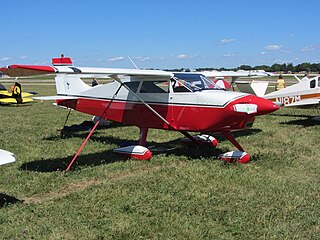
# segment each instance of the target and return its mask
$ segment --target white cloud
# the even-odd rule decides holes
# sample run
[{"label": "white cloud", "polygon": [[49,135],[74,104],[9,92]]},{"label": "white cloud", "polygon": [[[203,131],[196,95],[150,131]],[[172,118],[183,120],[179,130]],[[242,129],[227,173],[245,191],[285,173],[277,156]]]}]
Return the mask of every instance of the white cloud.
[{"label": "white cloud", "polygon": [[293,52],[289,49],[284,49],[286,50],[281,50],[281,52],[288,54],[292,53]]},{"label": "white cloud", "polygon": [[224,57],[233,57],[234,55],[235,54],[227,53],[222,56]]},{"label": "white cloud", "polygon": [[314,46],[308,46],[303,48],[302,47],[301,51],[315,51],[316,49],[316,47]]},{"label": "white cloud", "polygon": [[27,59],[27,56],[20,56],[20,59]]},{"label": "white cloud", "polygon": [[267,52],[263,51],[259,54],[264,55],[269,54]]},{"label": "white cloud", "polygon": [[283,47],[280,45],[275,44],[271,44],[264,47],[266,48],[264,49],[272,51],[281,49]]},{"label": "white cloud", "polygon": [[9,57],[8,57],[4,57],[0,59],[0,61],[5,61],[13,59]]},{"label": "white cloud", "polygon": [[235,39],[231,38],[227,39],[226,37],[225,39],[221,39],[220,42],[221,44],[222,42],[222,44],[235,42]]},{"label": "white cloud", "polygon": [[176,56],[176,59],[185,59],[189,56],[185,54],[184,54],[180,54]]},{"label": "white cloud", "polygon": [[108,59],[109,62],[120,61],[124,59],[124,57],[118,57],[114,58]]},{"label": "white cloud", "polygon": [[138,61],[143,62],[152,60],[151,57],[147,56],[145,57],[134,57],[133,59],[137,60]]}]

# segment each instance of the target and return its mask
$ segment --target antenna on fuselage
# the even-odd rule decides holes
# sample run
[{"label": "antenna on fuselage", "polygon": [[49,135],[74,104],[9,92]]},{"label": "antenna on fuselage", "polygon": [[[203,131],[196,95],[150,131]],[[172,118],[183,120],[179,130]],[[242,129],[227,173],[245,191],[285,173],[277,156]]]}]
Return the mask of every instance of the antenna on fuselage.
[{"label": "antenna on fuselage", "polygon": [[139,69],[132,59],[129,57],[128,58],[137,70],[138,69]]}]

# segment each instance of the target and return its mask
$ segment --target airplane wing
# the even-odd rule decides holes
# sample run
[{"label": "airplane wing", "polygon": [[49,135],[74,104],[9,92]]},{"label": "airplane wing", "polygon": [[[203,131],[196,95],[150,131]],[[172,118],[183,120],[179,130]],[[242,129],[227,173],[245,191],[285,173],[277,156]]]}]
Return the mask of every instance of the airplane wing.
[{"label": "airplane wing", "polygon": [[21,97],[24,99],[32,96],[38,93],[33,92],[22,92]]},{"label": "airplane wing", "polygon": [[12,95],[12,93],[11,93],[6,90],[2,90],[4,91],[0,91],[0,95],[2,96],[6,96],[11,97]]},{"label": "airplane wing", "polygon": [[262,71],[205,71],[200,73],[204,75],[207,77],[211,78],[230,77],[236,78],[243,77],[264,77],[273,76],[274,74],[268,72]]},{"label": "airplane wing", "polygon": [[27,65],[11,65],[1,71],[7,75],[14,77],[15,76],[28,76],[32,75],[55,74],[72,74],[83,75],[81,74],[89,75],[93,77],[110,77],[116,79],[122,76],[126,76],[144,78],[149,78],[166,79],[170,78],[174,75],[169,72],[158,70],[149,70],[131,69],[109,68],[82,67],[66,66],[49,66]]},{"label": "airplane wing", "polygon": [[[7,103],[5,104],[17,103],[17,100],[14,98],[1,98],[0,101],[0,103]],[[28,103],[33,101],[33,99],[31,98],[23,98],[22,101],[23,99],[23,103]]]},{"label": "airplane wing", "polygon": [[14,98],[1,98],[0,101],[0,103],[7,103],[5,104],[10,103],[17,103],[17,100]]},{"label": "airplane wing", "polygon": [[33,97],[33,99],[38,100],[48,101],[63,100],[78,99],[78,97],[70,96],[43,96],[41,97]]}]

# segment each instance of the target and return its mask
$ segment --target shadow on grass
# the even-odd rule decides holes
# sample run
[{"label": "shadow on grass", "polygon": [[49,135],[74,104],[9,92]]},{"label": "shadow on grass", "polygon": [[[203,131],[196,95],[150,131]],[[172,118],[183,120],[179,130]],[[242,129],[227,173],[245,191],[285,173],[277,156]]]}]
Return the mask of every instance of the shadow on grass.
[{"label": "shadow on grass", "polygon": [[[189,160],[208,159],[212,160],[212,158],[217,159],[219,155],[229,150],[211,147],[205,145],[199,146],[184,144],[181,143],[181,138],[168,142],[156,143],[158,142],[148,142],[148,147],[154,155],[165,154],[168,156],[185,156]],[[116,154],[111,150],[83,155],[80,154],[72,166],[71,171],[83,166],[95,166],[128,160],[127,158]],[[69,156],[62,158],[42,159],[22,164],[19,170],[28,171],[45,172],[64,171],[72,160],[74,156]],[[105,143],[111,143],[123,147],[137,144],[137,141],[124,141],[120,139],[112,137],[98,137],[92,137],[92,141],[99,141]],[[247,129],[249,130],[239,131],[233,134],[235,137],[246,136],[260,132],[260,129]],[[228,141],[219,134],[215,136],[219,142]]]},{"label": "shadow on grass", "polygon": [[320,117],[318,116],[312,116],[304,114],[298,115],[300,114],[286,114],[272,113],[268,115],[270,115],[282,117],[293,117],[300,118],[302,119],[286,121],[280,122],[280,124],[285,125],[297,125],[305,127],[309,127],[313,126],[320,125],[320,121],[314,119],[317,117]]},{"label": "shadow on grass", "polygon": [[320,125],[320,121],[314,120],[313,117],[308,116],[308,117],[304,119],[294,120],[284,122],[280,122],[280,124],[291,125],[297,125],[305,127],[308,127]]},{"label": "shadow on grass", "polygon": [[[59,139],[59,138],[63,139],[76,137],[79,138],[86,138],[89,133],[95,124],[91,121],[85,121],[80,124],[75,124],[70,126],[66,126],[62,129],[58,130],[60,132],[60,136],[58,135],[53,135],[49,137],[43,138],[43,140],[47,140],[52,141]],[[115,122],[111,122],[110,125],[106,126],[98,126],[95,131],[113,128],[116,128],[125,126],[124,124]]]},{"label": "shadow on grass", "polygon": [[8,205],[13,204],[19,203],[22,202],[22,201],[12,196],[7,195],[3,193],[0,193],[0,209]]},{"label": "shadow on grass", "polygon": [[270,113],[269,115],[281,117],[294,117],[307,118],[311,118],[314,117],[309,115],[303,114],[286,114],[274,113]]},{"label": "shadow on grass", "polygon": [[[22,164],[20,167],[20,170],[27,171],[45,172],[64,171],[72,160],[75,155],[62,158],[54,158],[50,159],[38,160]],[[106,152],[95,153],[83,155],[80,154],[72,166],[70,170],[74,170],[82,166],[97,166],[103,164],[109,164],[115,162],[122,161],[126,161],[126,159],[120,156],[116,155],[111,151],[104,151]]]}]

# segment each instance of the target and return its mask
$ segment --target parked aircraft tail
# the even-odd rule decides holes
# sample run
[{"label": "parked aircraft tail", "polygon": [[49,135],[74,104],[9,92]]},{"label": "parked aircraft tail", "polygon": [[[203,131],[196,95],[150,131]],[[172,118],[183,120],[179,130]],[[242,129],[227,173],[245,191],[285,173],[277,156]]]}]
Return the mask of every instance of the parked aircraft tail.
[{"label": "parked aircraft tail", "polygon": [[16,99],[17,103],[19,103],[19,104],[23,102],[22,97],[22,93],[21,95],[22,90],[21,89],[21,84],[17,82],[16,82],[14,86],[13,85],[12,93],[12,97]]},{"label": "parked aircraft tail", "polygon": [[55,78],[56,83],[56,87],[57,95],[76,95],[82,92],[91,88],[91,87],[81,80],[80,77],[79,77],[72,75],[66,75],[62,74],[64,75],[57,75]]},{"label": "parked aircraft tail", "polygon": [[242,92],[243,92],[259,96],[260,97],[264,96],[268,87],[268,85],[269,83],[265,81],[254,81],[250,82],[246,81],[238,81],[236,82],[238,89]]}]

